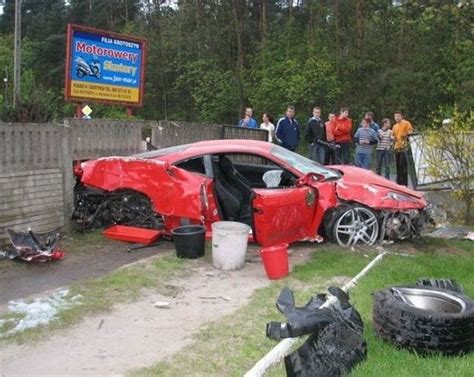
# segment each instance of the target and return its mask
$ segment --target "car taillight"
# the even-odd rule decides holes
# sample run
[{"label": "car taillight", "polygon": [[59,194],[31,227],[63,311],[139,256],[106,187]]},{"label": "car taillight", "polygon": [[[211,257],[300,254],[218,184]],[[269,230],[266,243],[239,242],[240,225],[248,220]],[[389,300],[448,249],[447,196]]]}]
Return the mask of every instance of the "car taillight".
[{"label": "car taillight", "polygon": [[80,161],[76,161],[74,164],[73,168],[73,172],[75,176],[81,177],[83,173],[83,170],[81,166],[81,162]]}]

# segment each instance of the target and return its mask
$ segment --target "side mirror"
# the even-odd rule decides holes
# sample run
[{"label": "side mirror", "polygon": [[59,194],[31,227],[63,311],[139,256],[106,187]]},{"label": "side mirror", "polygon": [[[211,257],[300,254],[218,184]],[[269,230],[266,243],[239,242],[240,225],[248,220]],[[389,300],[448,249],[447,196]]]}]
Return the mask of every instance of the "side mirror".
[{"label": "side mirror", "polygon": [[309,185],[313,184],[317,182],[321,182],[325,180],[325,176],[321,174],[313,172],[311,172],[299,179],[298,179],[297,183],[297,187],[300,187],[305,185]]}]

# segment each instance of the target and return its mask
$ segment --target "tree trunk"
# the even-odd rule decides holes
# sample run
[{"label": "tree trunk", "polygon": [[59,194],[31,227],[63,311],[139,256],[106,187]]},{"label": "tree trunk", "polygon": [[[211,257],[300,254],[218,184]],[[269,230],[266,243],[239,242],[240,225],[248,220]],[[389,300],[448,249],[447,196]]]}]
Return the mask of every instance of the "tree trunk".
[{"label": "tree trunk", "polygon": [[334,6],[335,22],[335,29],[336,51],[336,69],[339,75],[341,71],[340,68],[341,43],[340,45],[340,26],[339,22],[340,16],[340,4],[339,0],[335,0]]},{"label": "tree trunk", "polygon": [[242,4],[241,0],[233,0],[233,11],[237,48],[236,71],[237,86],[239,98],[239,112],[243,109],[244,105],[244,99],[242,79],[242,75],[244,58],[243,43],[242,39],[243,31],[243,8],[245,8],[245,4]]},{"label": "tree trunk", "polygon": [[262,43],[264,43],[266,39],[267,33],[267,0],[260,0],[260,29],[261,39]]}]

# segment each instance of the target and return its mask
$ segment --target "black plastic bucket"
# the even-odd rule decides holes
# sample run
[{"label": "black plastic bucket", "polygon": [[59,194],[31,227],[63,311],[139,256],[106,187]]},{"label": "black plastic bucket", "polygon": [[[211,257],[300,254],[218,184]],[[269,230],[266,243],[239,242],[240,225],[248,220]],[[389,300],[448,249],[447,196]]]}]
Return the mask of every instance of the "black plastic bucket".
[{"label": "black plastic bucket", "polygon": [[182,258],[192,259],[197,258],[204,256],[205,250],[205,239],[206,227],[199,225],[186,225],[175,228],[172,232],[173,238],[175,244],[175,248],[177,253],[177,257]]}]

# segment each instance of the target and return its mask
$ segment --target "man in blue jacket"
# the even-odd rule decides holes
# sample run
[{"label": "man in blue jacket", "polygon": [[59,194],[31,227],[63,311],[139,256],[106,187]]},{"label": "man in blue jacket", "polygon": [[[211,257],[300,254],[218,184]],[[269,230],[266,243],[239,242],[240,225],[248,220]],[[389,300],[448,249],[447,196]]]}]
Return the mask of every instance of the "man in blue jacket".
[{"label": "man in blue jacket", "polygon": [[295,114],[295,110],[294,106],[288,106],[286,110],[286,116],[281,118],[278,122],[276,127],[275,136],[278,142],[285,148],[292,151],[296,151],[300,138],[300,133],[299,126],[298,122],[294,118]]},{"label": "man in blue jacket", "polygon": [[238,126],[248,128],[254,128],[254,129],[258,128],[258,125],[256,121],[253,117],[253,110],[250,106],[245,109],[245,114],[243,119],[240,120]]}]

